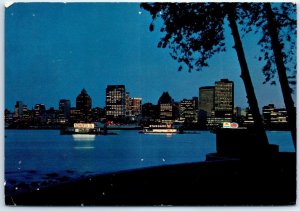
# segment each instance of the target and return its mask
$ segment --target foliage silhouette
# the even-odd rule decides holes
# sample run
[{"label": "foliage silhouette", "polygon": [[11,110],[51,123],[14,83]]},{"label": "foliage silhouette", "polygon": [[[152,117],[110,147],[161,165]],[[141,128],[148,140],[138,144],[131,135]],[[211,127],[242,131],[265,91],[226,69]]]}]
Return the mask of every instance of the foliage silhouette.
[{"label": "foliage silhouette", "polygon": [[160,30],[164,35],[158,43],[158,47],[163,48],[167,47],[171,49],[171,56],[180,63],[179,70],[182,70],[184,64],[188,67],[188,71],[199,70],[203,67],[208,66],[207,61],[214,53],[225,51],[224,21],[227,17],[231,29],[235,44],[234,48],[236,50],[241,69],[241,78],[243,79],[247,95],[249,105],[252,112],[255,124],[256,132],[262,144],[268,144],[268,140],[264,128],[262,118],[260,114],[258,105],[245,56],[236,21],[238,20],[237,12],[241,4],[233,3],[142,3],[141,7],[150,12],[153,20],[150,25],[150,31],[154,31],[154,22],[157,18],[161,18],[164,23]]}]

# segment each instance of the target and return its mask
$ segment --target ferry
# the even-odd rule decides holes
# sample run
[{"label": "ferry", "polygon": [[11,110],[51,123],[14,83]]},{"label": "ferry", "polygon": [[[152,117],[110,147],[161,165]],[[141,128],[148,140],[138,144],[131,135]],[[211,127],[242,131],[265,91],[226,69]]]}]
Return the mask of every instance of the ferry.
[{"label": "ferry", "polygon": [[143,131],[142,129],[141,133],[148,134],[174,134],[182,132],[179,129],[175,128],[170,124],[152,124],[148,126],[143,128]]},{"label": "ferry", "polygon": [[116,133],[109,133],[108,134],[107,129],[105,126],[102,130],[101,128],[96,126],[95,123],[75,123],[74,122],[73,127],[67,127],[61,128],[60,133],[62,135],[71,135],[78,134],[95,135],[116,135]]}]

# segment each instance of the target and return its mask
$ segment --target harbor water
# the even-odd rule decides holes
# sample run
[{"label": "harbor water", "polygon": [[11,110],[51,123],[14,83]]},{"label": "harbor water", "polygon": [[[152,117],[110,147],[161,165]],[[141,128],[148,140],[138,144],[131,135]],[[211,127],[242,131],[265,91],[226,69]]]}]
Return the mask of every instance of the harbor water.
[{"label": "harbor water", "polygon": [[[206,154],[216,152],[215,134],[205,131],[198,131],[185,134],[170,134],[158,135],[142,134],[135,130],[126,130],[116,131],[117,135],[98,136],[92,135],[60,135],[59,130],[5,130],[5,172],[6,190],[15,190],[23,186],[23,190],[30,188],[33,186],[39,187],[97,174],[108,173],[148,167],[185,163],[189,163],[205,161]],[[292,152],[294,151],[290,133],[285,131],[267,132],[270,143],[279,145],[279,150],[283,152]]]}]

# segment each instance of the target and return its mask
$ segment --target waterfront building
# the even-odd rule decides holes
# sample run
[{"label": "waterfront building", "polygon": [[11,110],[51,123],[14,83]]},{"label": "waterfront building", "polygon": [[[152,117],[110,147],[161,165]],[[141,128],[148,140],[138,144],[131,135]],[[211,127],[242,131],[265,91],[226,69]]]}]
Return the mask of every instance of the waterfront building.
[{"label": "waterfront building", "polygon": [[203,87],[200,87],[199,90],[199,99],[198,97],[199,105],[199,111],[204,111],[206,114],[206,116],[211,116],[211,113],[214,107],[214,86],[207,86]]},{"label": "waterfront building", "polygon": [[131,115],[133,116],[137,116],[141,114],[142,104],[142,98],[138,98],[134,97],[136,98],[130,98],[130,107],[129,107]]},{"label": "waterfront building", "polygon": [[241,125],[246,126],[244,127],[248,127],[254,125],[254,121],[252,113],[250,109],[251,108],[246,108],[245,111],[245,115],[242,119]]},{"label": "waterfront building", "polygon": [[66,120],[70,118],[70,114],[71,104],[70,100],[65,99],[61,99],[59,102],[59,117],[57,117],[61,120]]},{"label": "waterfront building", "polygon": [[46,108],[44,104],[37,104],[34,106],[34,110],[33,114],[34,118],[34,123],[38,125],[41,124],[45,123],[46,121]]},{"label": "waterfront building", "polygon": [[58,111],[56,110],[52,107],[50,107],[47,111],[46,109],[46,113],[47,125],[54,125],[58,123],[57,121],[57,117]]},{"label": "waterfront building", "polygon": [[173,106],[174,102],[172,98],[171,97],[168,92],[163,92],[163,93],[159,99],[158,101],[159,109],[159,115],[161,122],[168,123],[172,123],[174,119],[173,116]]},{"label": "waterfront building", "polygon": [[215,83],[214,102],[215,122],[215,124],[220,126],[224,122],[232,122],[233,115],[234,97],[234,85],[233,81],[229,81],[228,79],[221,79],[220,81],[216,81]]},{"label": "waterfront building", "polygon": [[23,113],[23,102],[21,101],[17,101],[15,107],[14,117],[22,117]]},{"label": "waterfront building", "polygon": [[207,124],[207,118],[209,118],[212,116],[212,112],[214,108],[214,86],[205,86],[199,88],[198,108],[198,122],[200,123],[201,127],[205,127]]},{"label": "waterfront building", "polygon": [[106,89],[106,109],[105,107],[106,117],[109,120],[125,119],[126,109],[126,96],[125,85],[108,85]]},{"label": "waterfront building", "polygon": [[14,115],[15,114],[11,112],[7,109],[5,109],[5,128],[9,127],[13,122]]},{"label": "waterfront building", "polygon": [[129,101],[131,101],[129,92],[126,92],[125,95],[125,115],[128,116],[132,116],[130,106],[131,102]]},{"label": "waterfront building", "polygon": [[214,106],[214,108],[216,117],[219,117],[232,116],[233,112],[234,98],[234,86],[233,82],[228,80],[229,79],[221,79],[220,81],[216,81],[215,84]]},{"label": "waterfront building", "polygon": [[263,107],[263,116],[265,127],[268,129],[274,129],[287,128],[288,126],[288,119],[287,112],[285,108],[276,108],[273,103]]},{"label": "waterfront building", "polygon": [[83,114],[87,115],[91,110],[92,104],[92,100],[90,96],[88,95],[87,91],[83,88],[80,94],[77,96],[76,101],[76,109],[81,111]]},{"label": "waterfront building", "polygon": [[179,110],[180,116],[179,120],[181,121],[185,121],[190,122],[196,121],[196,105],[198,102],[193,99],[190,100],[184,99],[179,103]]},{"label": "waterfront building", "polygon": [[236,106],[235,108],[234,106],[234,110],[233,113],[235,117],[240,117],[241,115],[241,107]]},{"label": "waterfront building", "polygon": [[143,120],[147,121],[151,121],[154,122],[158,120],[159,118],[159,109],[158,105],[154,105],[151,103],[146,103],[142,105],[142,116]]},{"label": "waterfront building", "polygon": [[82,122],[86,122],[84,121],[83,120],[83,116],[81,110],[74,108],[76,107],[71,107],[70,110],[70,116],[69,121],[70,125],[71,123]]}]

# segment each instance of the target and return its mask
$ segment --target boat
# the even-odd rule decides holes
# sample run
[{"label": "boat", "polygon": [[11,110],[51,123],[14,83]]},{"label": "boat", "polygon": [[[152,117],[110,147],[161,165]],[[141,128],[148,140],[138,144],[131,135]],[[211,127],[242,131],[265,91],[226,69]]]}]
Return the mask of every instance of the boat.
[{"label": "boat", "polygon": [[170,124],[151,124],[148,126],[144,127],[141,133],[148,134],[174,134],[182,132],[179,129],[175,128]]},{"label": "boat", "polygon": [[108,133],[106,128],[102,129],[100,127],[96,127],[94,123],[75,123],[74,122],[73,127],[65,127],[61,128],[60,133],[62,135],[71,135],[78,134],[95,135],[116,135],[116,133]]}]

